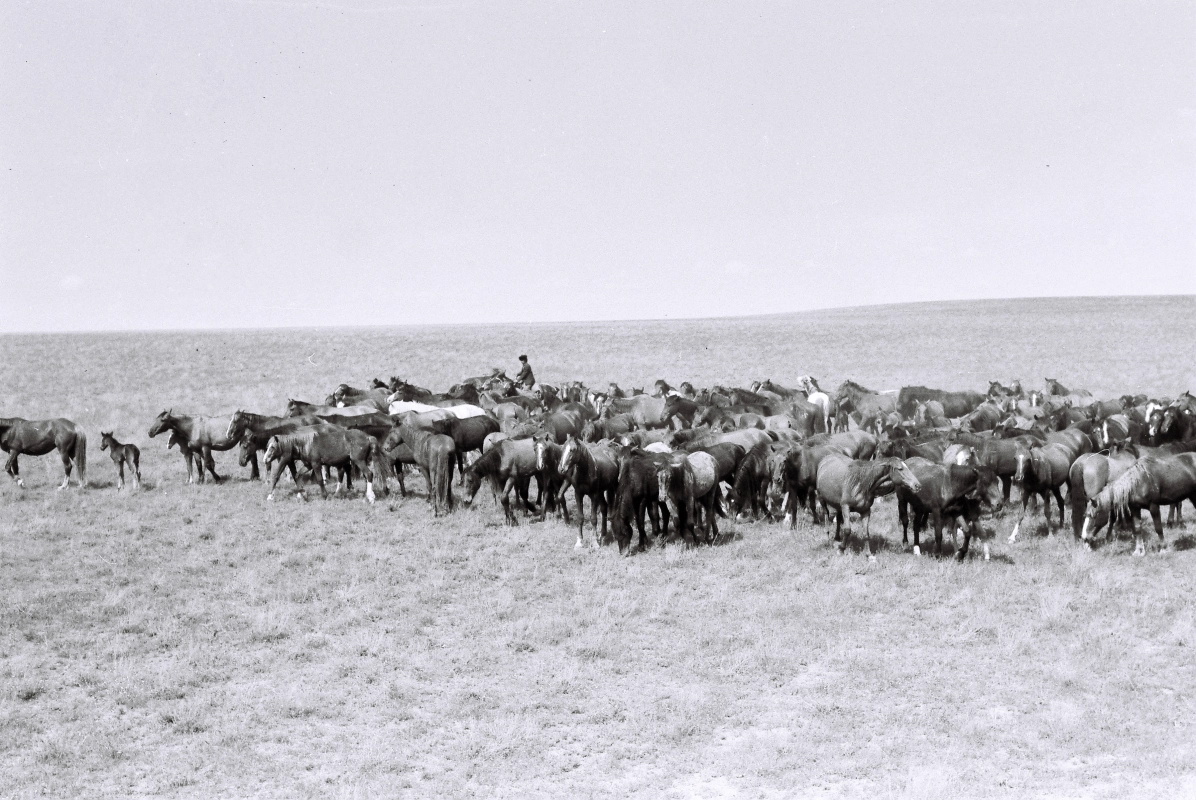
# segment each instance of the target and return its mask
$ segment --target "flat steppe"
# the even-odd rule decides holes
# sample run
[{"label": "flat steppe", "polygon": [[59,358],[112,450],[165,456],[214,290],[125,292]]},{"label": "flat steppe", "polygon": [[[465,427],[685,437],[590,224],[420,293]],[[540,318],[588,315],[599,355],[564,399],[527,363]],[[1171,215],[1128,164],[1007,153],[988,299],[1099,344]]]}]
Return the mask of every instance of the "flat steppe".
[{"label": "flat steppe", "polygon": [[[1006,544],[1011,514],[988,520],[993,560],[917,558],[901,545],[893,500],[878,503],[872,529],[886,540],[876,562],[837,553],[822,529],[727,521],[725,542],[712,548],[659,547],[625,560],[612,549],[574,551],[574,530],[557,521],[506,528],[488,497],[448,518],[434,519],[421,494],[368,507],[359,497],[268,503],[229,453],[216,456],[225,484],[187,486],[181,457],[146,432],[156,413],[281,412],[289,396],[318,401],[338,385],[394,375],[437,389],[529,354],[539,379],[649,387],[654,379],[735,385],[813,374],[830,390],[846,377],[878,390],[909,384],[985,390],[990,379],[1039,387],[1046,376],[1105,397],[1132,391],[1171,396],[1196,386],[1196,298],[1140,297],[942,303],[850,309],[758,318],[562,324],[0,336],[0,416],[73,418],[90,433],[90,489],[57,492],[58,460],[21,458],[27,489],[0,479],[0,797],[176,796],[1015,797],[1196,797],[1196,552],[1190,527],[1167,530],[1170,551],[1133,559],[1126,539],[1090,551],[1036,523],[1014,546]],[[142,447],[143,492],[116,492],[113,466],[98,446],[101,428]]]}]

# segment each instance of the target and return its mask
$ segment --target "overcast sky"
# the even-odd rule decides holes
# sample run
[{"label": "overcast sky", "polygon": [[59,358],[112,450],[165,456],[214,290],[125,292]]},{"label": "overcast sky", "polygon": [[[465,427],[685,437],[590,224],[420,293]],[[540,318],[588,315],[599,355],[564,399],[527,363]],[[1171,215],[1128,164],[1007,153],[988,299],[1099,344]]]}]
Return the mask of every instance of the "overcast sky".
[{"label": "overcast sky", "polygon": [[872,303],[1001,296],[1196,293],[1196,4],[1182,3],[601,3],[187,2],[5,2],[0,13],[0,331],[597,319],[755,314]]}]

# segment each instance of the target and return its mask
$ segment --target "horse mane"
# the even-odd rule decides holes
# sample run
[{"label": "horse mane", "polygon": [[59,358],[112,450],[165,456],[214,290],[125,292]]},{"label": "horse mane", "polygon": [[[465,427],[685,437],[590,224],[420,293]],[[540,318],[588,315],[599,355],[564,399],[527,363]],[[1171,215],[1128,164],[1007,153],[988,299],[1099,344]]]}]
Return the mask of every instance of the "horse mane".
[{"label": "horse mane", "polygon": [[501,441],[493,446],[467,467],[465,471],[482,476],[494,474],[498,471],[501,461]]},{"label": "horse mane", "polygon": [[1122,519],[1128,518],[1130,510],[1130,501],[1135,491],[1141,488],[1149,488],[1157,483],[1149,469],[1149,459],[1138,461],[1107,487],[1110,493],[1110,503],[1117,518]]},{"label": "horse mane", "polygon": [[[846,472],[844,481],[843,496],[848,497],[857,494],[863,495],[871,494],[881,475],[889,470],[891,465],[888,461],[865,461],[855,460]],[[867,491],[857,492],[862,488]]]}]

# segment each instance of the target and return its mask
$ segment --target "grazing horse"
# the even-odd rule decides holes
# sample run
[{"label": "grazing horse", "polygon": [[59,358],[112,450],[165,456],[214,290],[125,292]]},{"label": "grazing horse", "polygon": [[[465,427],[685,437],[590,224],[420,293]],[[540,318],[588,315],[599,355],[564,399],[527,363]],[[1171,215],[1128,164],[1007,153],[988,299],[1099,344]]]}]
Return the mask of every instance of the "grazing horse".
[{"label": "grazing horse", "polygon": [[[870,560],[874,559],[870,535],[870,518],[872,506],[876,498],[894,492],[898,484],[917,492],[921,484],[904,462],[896,458],[873,461],[855,460],[840,454],[831,454],[822,459],[817,469],[816,490],[825,512],[829,513],[829,506],[835,509],[835,539],[840,540],[844,523],[848,521],[851,510],[859,513],[864,524],[864,543]],[[848,536],[842,535],[839,550],[846,551]]]},{"label": "grazing horse", "polygon": [[[1164,458],[1141,458],[1129,469],[1089,501],[1088,514],[1095,520],[1100,513],[1109,514],[1115,519],[1130,519],[1135,541],[1134,556],[1145,556],[1146,549],[1137,525],[1138,511],[1148,509],[1160,543],[1164,542],[1160,504],[1182,504],[1185,499],[1196,505],[1196,453],[1184,453]],[[1084,530],[1088,531],[1091,526],[1086,515]]]},{"label": "grazing horse", "polygon": [[767,513],[767,490],[772,473],[771,467],[775,465],[772,457],[773,453],[771,445],[761,442],[745,454],[735,472],[733,484],[733,493],[735,497],[735,512],[737,517],[742,516],[745,509],[750,505],[752,519],[759,519],[762,506]]},{"label": "grazing horse", "polygon": [[[579,527],[575,548],[583,548],[584,518],[583,499],[589,497],[591,505],[591,524],[594,531],[594,543],[596,547],[606,540],[608,513],[613,503],[618,483],[619,467],[619,450],[609,443],[591,444],[570,436],[561,449],[556,471],[566,479],[561,488],[561,503],[565,502],[564,496],[569,484],[573,486],[575,494]],[[598,514],[600,509],[602,516],[602,524],[600,533],[598,526]]]},{"label": "grazing horse", "polygon": [[[373,489],[374,472],[372,466],[381,452],[374,438],[363,432],[329,425],[308,428],[290,433],[275,435],[268,442],[265,455],[266,463],[275,462],[266,500],[273,500],[274,490],[283,471],[297,459],[309,464],[321,490],[323,497],[327,497],[324,473],[324,467],[337,467],[343,477],[347,477],[355,466],[366,479],[365,500],[372,505],[376,499]],[[340,493],[342,481],[338,481],[336,492]]]},{"label": "grazing horse", "polygon": [[[165,431],[175,431],[185,440],[190,452],[197,457],[199,468],[198,480],[202,484],[205,480],[205,467],[217,483],[223,480],[216,472],[212,451],[223,452],[231,449],[238,444],[237,439],[229,439],[226,434],[231,425],[231,417],[207,417],[179,415],[173,415],[172,410],[166,410],[159,414],[149,430],[149,437],[153,438]],[[187,459],[188,475],[188,484],[192,483],[191,459]]]},{"label": "grazing horse", "polygon": [[[914,555],[920,555],[920,532],[925,529],[927,520],[933,520],[937,555],[942,555],[942,531],[944,518],[951,518],[953,531],[956,525],[955,518],[962,515],[969,524],[965,532],[964,545],[957,555],[962,560],[966,555],[971,536],[978,531],[978,523],[982,504],[992,512],[998,511],[1002,504],[1002,489],[997,475],[989,467],[938,464],[921,458],[912,458],[904,462],[921,484],[916,491],[900,485],[896,490],[899,516],[903,531],[903,544],[908,543],[908,507],[912,506],[914,511]],[[988,559],[988,547],[986,543],[984,558]]]},{"label": "grazing horse", "polygon": [[118,491],[124,488],[124,474],[126,462],[129,466],[133,479],[135,489],[140,489],[139,448],[133,444],[123,444],[115,439],[112,432],[101,432],[101,450],[108,450],[111,458],[118,471]]},{"label": "grazing horse", "polygon": [[1030,496],[1037,493],[1042,499],[1048,534],[1053,533],[1050,515],[1050,498],[1053,494],[1057,503],[1060,517],[1059,526],[1065,523],[1065,507],[1060,488],[1067,484],[1071,465],[1075,458],[1063,443],[1049,443],[1040,447],[1034,447],[1017,455],[1017,467],[1013,479],[1022,489],[1021,512],[1008,540],[1010,544],[1015,541],[1026,514]]},{"label": "grazing horse", "polygon": [[1070,468],[1068,481],[1074,537],[1086,541],[1109,521],[1106,513],[1090,519],[1087,513],[1088,501],[1097,496],[1106,486],[1133,466],[1137,459],[1133,454],[1123,451],[1107,455],[1099,453],[1086,453],[1079,456]]},{"label": "grazing horse", "polygon": [[535,440],[528,439],[505,439],[498,442],[466,469],[463,484],[464,502],[467,508],[471,505],[484,478],[489,480],[503,507],[505,523],[509,525],[518,525],[518,521],[511,508],[510,496],[513,489],[529,513],[534,513],[528,497],[528,490],[531,476],[536,473]]},{"label": "grazing horse", "polygon": [[25,486],[19,474],[18,456],[24,454],[32,456],[45,455],[56,449],[60,455],[64,470],[64,479],[58,489],[64,489],[69,485],[72,467],[77,468],[77,478],[80,488],[86,487],[86,433],[74,423],[64,418],[31,421],[20,418],[0,418],[0,449],[10,454],[5,465],[5,470],[20,487]]},{"label": "grazing horse", "polygon": [[413,461],[425,479],[428,499],[434,510],[434,516],[451,513],[454,507],[452,488],[453,469],[456,462],[456,448],[453,437],[433,430],[428,430],[405,424],[393,429],[387,436],[382,446],[382,451],[389,458],[396,458],[400,446],[407,445],[410,449]]}]

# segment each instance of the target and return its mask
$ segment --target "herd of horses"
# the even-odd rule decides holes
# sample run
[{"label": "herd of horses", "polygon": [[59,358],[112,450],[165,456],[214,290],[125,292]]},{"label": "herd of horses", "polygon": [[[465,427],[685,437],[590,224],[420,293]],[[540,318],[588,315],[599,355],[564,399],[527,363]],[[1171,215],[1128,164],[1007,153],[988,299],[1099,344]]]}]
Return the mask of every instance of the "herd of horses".
[{"label": "herd of horses", "polygon": [[[163,435],[184,457],[189,481],[220,480],[213,453],[237,450],[239,465],[267,483],[271,501],[285,472],[301,494],[306,479],[327,495],[326,482],[337,469],[336,492],[353,492],[352,480],[363,481],[369,504],[395,480],[405,497],[404,468],[410,464],[423,476],[428,500],[438,516],[472,504],[482,486],[488,487],[507,524],[517,525],[520,513],[572,523],[567,495],[572,488],[580,548],[585,545],[585,504],[588,500],[593,545],[614,539],[623,554],[646,548],[657,537],[712,544],[719,537],[718,519],[732,514],[796,523],[800,514],[833,527],[840,549],[848,548],[850,513],[860,515],[864,550],[872,557],[871,512],[878,497],[895,494],[904,545],[913,526],[913,553],[921,554],[921,534],[933,529],[938,554],[943,553],[943,530],[964,538],[955,555],[964,559],[985,515],[998,516],[1018,486],[1020,504],[1008,541],[1014,542],[1039,498],[1048,533],[1054,530],[1052,498],[1062,527],[1070,510],[1074,537],[1089,543],[1119,525],[1132,531],[1135,556],[1147,550],[1138,523],[1147,510],[1161,546],[1164,540],[1161,506],[1169,506],[1169,523],[1180,524],[1185,499],[1196,505],[1196,398],[1188,391],[1173,399],[1131,395],[1101,400],[1047,378],[1041,391],[992,382],[986,392],[946,391],[917,386],[879,393],[847,380],[831,394],[806,375],[789,388],[766,380],[744,388],[655,382],[650,393],[622,390],[614,383],[598,391],[575,381],[525,390],[496,369],[437,393],[393,377],[362,390],[342,383],[320,405],[290,399],[282,416],[246,412],[214,417],[160,412],[148,430],[150,439]],[[85,487],[87,436],[68,419],[0,418],[0,447],[9,455],[4,469],[21,486],[18,455],[60,454],[66,488],[72,475]],[[102,432],[102,448],[111,454],[123,490],[126,467],[140,487],[139,449]],[[537,479],[537,498],[530,499],[531,479]]]}]

